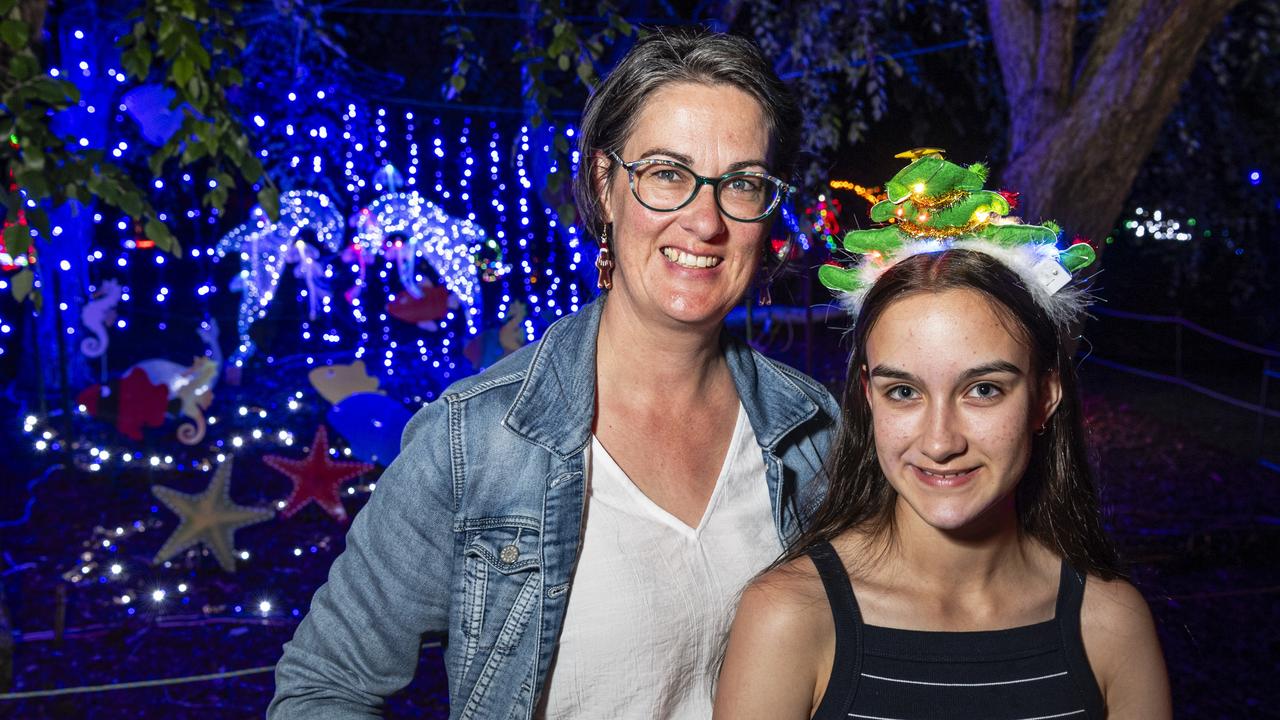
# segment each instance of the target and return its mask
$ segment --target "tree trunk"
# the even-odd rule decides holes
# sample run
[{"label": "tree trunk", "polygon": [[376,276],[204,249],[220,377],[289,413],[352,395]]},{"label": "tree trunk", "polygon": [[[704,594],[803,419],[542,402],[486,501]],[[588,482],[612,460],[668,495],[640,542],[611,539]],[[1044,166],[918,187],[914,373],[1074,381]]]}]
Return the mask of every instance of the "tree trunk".
[{"label": "tree trunk", "polygon": [[1022,192],[1019,214],[1030,222],[1056,220],[1067,234],[1100,241],[1113,229],[1132,184],[1193,67],[1197,54],[1208,36],[1238,0],[1116,0],[1110,3],[1098,33],[1076,72],[1072,55],[1077,9],[1074,0],[988,0],[988,13],[1010,108],[1009,153],[1001,178],[1007,188]]},{"label": "tree trunk", "polygon": [[[38,266],[44,297],[44,307],[37,320],[37,340],[41,345],[38,355],[29,356],[29,364],[39,357],[39,365],[26,368],[23,375],[28,378],[42,372],[45,388],[56,388],[65,412],[76,392],[97,377],[79,348],[85,332],[81,325],[80,311],[86,301],[89,272],[87,259],[95,235],[94,204],[75,207],[67,203],[49,210],[50,223],[57,235],[37,240]],[[63,76],[78,87],[82,102],[55,115],[50,122],[54,131],[64,136],[87,141],[87,149],[106,148],[116,84],[106,76],[106,67],[119,67],[119,55],[113,43],[110,24],[102,19],[96,0],[84,0],[64,9],[57,27],[60,53],[64,66],[74,68],[82,60],[89,63],[91,73],[68,72]],[[83,40],[74,36],[75,30],[83,31]]]}]

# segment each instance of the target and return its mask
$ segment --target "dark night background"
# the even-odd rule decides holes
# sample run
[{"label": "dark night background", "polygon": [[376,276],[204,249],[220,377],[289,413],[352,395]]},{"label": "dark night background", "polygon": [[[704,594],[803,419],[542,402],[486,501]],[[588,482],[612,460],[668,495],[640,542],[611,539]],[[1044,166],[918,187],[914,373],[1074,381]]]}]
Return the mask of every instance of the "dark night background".
[{"label": "dark night background", "polygon": [[[345,526],[316,506],[236,531],[237,572],[226,573],[203,545],[152,562],[178,519],[151,491],[157,485],[197,494],[207,486],[219,454],[235,457],[230,496],[239,505],[276,508],[292,486],[263,456],[301,457],[321,424],[338,451],[360,444],[333,425],[330,404],[306,378],[311,369],[361,360],[401,411],[411,410],[504,350],[501,329],[522,302],[529,316],[506,335],[526,341],[595,293],[592,243],[556,220],[557,195],[543,185],[557,135],[568,139],[587,91],[568,74],[546,76],[564,95],[552,99],[550,127],[532,128],[515,53],[540,9],[536,3],[452,3],[343,0],[297,5],[288,17],[273,3],[250,3],[238,20],[252,39],[243,59],[247,82],[232,98],[281,190],[321,190],[332,198],[344,221],[338,251],[308,235],[335,311],[310,318],[305,278],[286,265],[267,313],[248,332],[258,346],[236,379],[221,374],[204,414],[218,418],[193,446],[178,442],[175,412],[131,441],[107,420],[68,410],[82,388],[117,379],[139,361],[163,357],[181,365],[207,350],[194,331],[202,320],[217,320],[224,372],[236,353],[239,263],[214,254],[219,240],[249,219],[254,197],[240,191],[221,215],[199,207],[200,169],[149,176],[144,116],[118,108],[130,86],[106,77],[96,61],[82,82],[110,84],[108,110],[97,114],[106,149],[127,145],[119,161],[145,182],[185,246],[182,256],[159,260],[127,217],[109,207],[92,208],[74,259],[86,282],[50,332],[7,292],[0,293],[0,537],[1,629],[13,633],[11,678],[0,669],[0,717],[260,717],[273,691],[271,667],[343,543]],[[1109,525],[1157,619],[1173,685],[1177,718],[1277,717],[1274,677],[1280,669],[1280,565],[1280,314],[1280,68],[1271,51],[1280,36],[1280,2],[1240,1],[1210,35],[1108,233],[1090,239],[1102,255],[1092,286],[1101,303],[1082,330],[1079,357],[1090,438]],[[844,378],[846,318],[828,314],[813,269],[829,257],[815,210],[838,200],[840,228],[866,226],[866,201],[826,184],[835,178],[875,186],[902,167],[894,153],[918,146],[942,147],[955,162],[988,161],[997,187],[1009,149],[1010,110],[982,4],[973,2],[737,3],[619,2],[618,10],[637,25],[706,23],[729,31],[809,46],[815,65],[858,57],[869,29],[887,61],[879,85],[831,83],[809,115],[841,119],[836,140],[810,154],[804,192],[793,208],[811,244],[772,296],[779,307],[817,306],[808,325],[759,308],[730,324],[763,351],[814,375],[837,392]],[[388,256],[370,256],[359,316],[345,295],[359,275],[349,251],[355,217],[386,189],[373,186],[387,162],[399,168],[401,191],[417,190],[456,219],[472,213],[496,244],[480,251],[479,320],[474,335],[457,311],[430,330],[392,316],[383,306],[408,290]],[[108,46],[129,3],[67,2],[48,4],[46,63],[65,71]],[[447,717],[447,689],[437,641],[425,648],[416,681],[390,703],[393,717]],[[112,277],[127,288],[104,362],[77,357],[84,331],[78,311]],[[457,53],[440,38],[455,22],[475,31],[471,50],[484,60],[458,98],[443,97]],[[771,35],[766,15],[826,17],[830,35]],[[1076,47],[1082,53],[1098,32],[1109,4],[1083,1],[1078,8]],[[346,513],[356,514],[383,464],[342,484]],[[585,29],[601,27],[594,3],[557,4]],[[421,259],[412,270],[441,286],[456,279]],[[601,54],[603,71],[629,46],[621,38]],[[150,686],[123,689],[100,686],[150,681]]]}]

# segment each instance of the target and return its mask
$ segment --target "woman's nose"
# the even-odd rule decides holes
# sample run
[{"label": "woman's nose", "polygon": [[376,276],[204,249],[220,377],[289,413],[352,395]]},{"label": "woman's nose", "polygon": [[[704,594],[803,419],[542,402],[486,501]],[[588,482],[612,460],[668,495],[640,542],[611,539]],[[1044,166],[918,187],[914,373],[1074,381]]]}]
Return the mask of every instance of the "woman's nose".
[{"label": "woman's nose", "polygon": [[944,403],[929,409],[922,439],[922,452],[934,462],[943,463],[964,453],[967,448],[967,442],[954,409]]},{"label": "woman's nose", "polygon": [[715,197],[714,187],[701,185],[692,201],[682,210],[682,226],[703,241],[712,241],[723,236],[727,227],[725,218],[721,212]]}]

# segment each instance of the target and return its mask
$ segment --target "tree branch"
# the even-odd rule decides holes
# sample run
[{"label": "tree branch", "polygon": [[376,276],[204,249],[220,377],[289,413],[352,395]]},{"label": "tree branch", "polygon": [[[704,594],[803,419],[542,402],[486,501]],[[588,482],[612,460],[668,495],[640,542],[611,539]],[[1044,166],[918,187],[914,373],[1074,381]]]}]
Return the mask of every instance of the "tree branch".
[{"label": "tree branch", "polygon": [[1013,152],[1020,152],[1032,142],[1039,128],[1054,118],[1069,103],[1076,7],[1076,0],[1045,0],[1039,9],[1026,0],[988,0],[988,16],[1001,69],[1003,82],[1010,109],[1010,138]]},{"label": "tree branch", "polygon": [[1027,116],[1010,124],[1022,128],[1033,122],[1031,141],[1023,145],[1013,144],[1002,180],[1023,192],[1025,215],[1038,219],[1054,217],[1071,232],[1098,239],[1109,233],[1120,212],[1131,185],[1174,104],[1204,42],[1238,0],[1116,0],[1090,49],[1068,104],[1054,116],[1036,119],[1029,109],[1010,104],[1011,117]]},{"label": "tree branch", "polygon": [[1039,52],[1036,62],[1035,88],[1049,111],[1055,114],[1067,106],[1071,95],[1071,80],[1074,58],[1074,41],[1077,13],[1077,0],[1045,0],[1040,16],[1039,41]]},{"label": "tree branch", "polygon": [[999,61],[1005,93],[1011,105],[1021,102],[1026,95],[1035,77],[1036,33],[1036,12],[1029,0],[989,0],[987,4],[988,18],[995,48]]}]

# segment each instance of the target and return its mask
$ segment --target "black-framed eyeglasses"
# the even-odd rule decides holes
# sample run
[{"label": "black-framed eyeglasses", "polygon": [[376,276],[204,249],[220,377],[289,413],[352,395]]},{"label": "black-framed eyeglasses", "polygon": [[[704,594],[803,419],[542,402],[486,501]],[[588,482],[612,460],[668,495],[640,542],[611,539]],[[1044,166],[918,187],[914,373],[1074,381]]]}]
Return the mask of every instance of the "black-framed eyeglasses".
[{"label": "black-framed eyeglasses", "polygon": [[724,215],[738,222],[757,222],[765,219],[776,209],[787,194],[795,192],[796,188],[782,180],[764,173],[749,171],[730,172],[718,177],[702,177],[687,166],[677,161],[658,158],[648,158],[629,162],[622,160],[616,152],[609,150],[609,155],[627,171],[631,190],[637,201],[650,210],[668,212],[679,210],[692,202],[703,185],[712,186],[717,206]]}]

